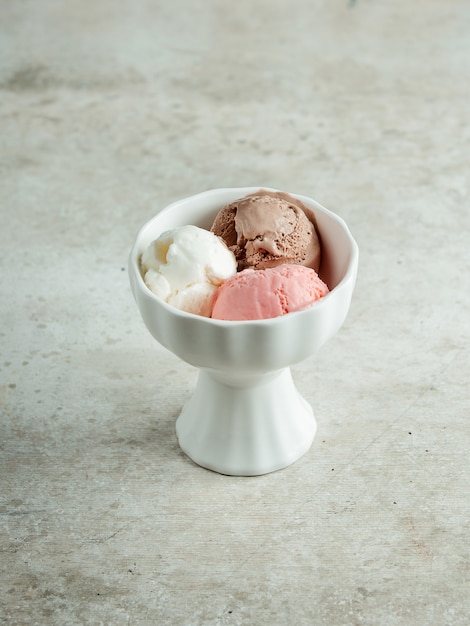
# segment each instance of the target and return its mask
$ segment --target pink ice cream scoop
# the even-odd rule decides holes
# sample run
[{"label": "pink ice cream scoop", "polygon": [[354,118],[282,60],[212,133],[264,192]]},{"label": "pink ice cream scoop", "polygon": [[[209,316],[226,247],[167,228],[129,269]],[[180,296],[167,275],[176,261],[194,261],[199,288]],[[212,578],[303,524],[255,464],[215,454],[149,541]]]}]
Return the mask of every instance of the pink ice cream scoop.
[{"label": "pink ice cream scoop", "polygon": [[286,264],[275,267],[259,270],[246,269],[227,279],[216,291],[212,313],[212,318],[223,320],[239,321],[244,320],[256,320],[277,317],[306,308],[327,294],[329,290],[327,286],[319,277],[315,270],[304,266],[292,264]]}]

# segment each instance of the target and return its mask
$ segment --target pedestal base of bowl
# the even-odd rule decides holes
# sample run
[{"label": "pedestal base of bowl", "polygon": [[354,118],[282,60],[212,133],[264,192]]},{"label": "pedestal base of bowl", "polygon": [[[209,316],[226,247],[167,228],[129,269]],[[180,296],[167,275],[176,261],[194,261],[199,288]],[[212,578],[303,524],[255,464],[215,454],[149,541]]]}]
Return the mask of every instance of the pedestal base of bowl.
[{"label": "pedestal base of bowl", "polygon": [[176,431],[180,447],[198,465],[225,475],[249,476],[260,475],[284,468],[296,461],[310,448],[316,431],[316,423],[312,409],[295,388],[289,367],[280,371],[257,375],[235,375],[209,370],[201,370],[195,392],[185,405],[176,423]]}]

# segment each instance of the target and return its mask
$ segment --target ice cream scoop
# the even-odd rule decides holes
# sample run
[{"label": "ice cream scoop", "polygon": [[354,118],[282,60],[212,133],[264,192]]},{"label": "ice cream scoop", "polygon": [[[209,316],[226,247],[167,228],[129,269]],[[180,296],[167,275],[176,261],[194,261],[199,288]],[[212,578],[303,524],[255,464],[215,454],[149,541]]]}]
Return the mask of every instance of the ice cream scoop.
[{"label": "ice cream scoop", "polygon": [[284,264],[298,264],[318,270],[320,265],[321,247],[319,237],[315,227],[313,214],[309,218],[308,210],[301,201],[285,193],[260,190],[224,206],[216,216],[211,229],[215,234],[222,238],[236,257],[239,271],[249,268],[254,269],[263,269]]},{"label": "ice cream scoop", "polygon": [[165,231],[146,248],[141,257],[141,269],[145,284],[156,295],[162,300],[183,311],[208,317],[211,315],[213,295],[221,283],[236,272],[236,263],[234,255],[221,240],[211,232],[193,225],[186,225]]},{"label": "ice cream scoop", "polygon": [[246,320],[258,320],[276,317],[308,307],[328,293],[328,287],[319,277],[315,270],[299,265],[285,264],[280,266],[257,271],[249,269],[243,271],[229,278],[220,286],[215,294],[212,313],[214,319],[239,321]]}]

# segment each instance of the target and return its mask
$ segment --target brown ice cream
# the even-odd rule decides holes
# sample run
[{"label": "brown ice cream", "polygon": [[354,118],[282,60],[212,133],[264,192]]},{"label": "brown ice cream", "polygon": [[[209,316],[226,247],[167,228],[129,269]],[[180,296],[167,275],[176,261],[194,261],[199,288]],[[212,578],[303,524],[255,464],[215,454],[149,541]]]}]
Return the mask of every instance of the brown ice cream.
[{"label": "brown ice cream", "polygon": [[321,252],[319,238],[314,223],[307,215],[308,209],[298,200],[285,193],[260,190],[224,207],[217,215],[211,229],[217,235],[222,238],[236,257],[239,271],[249,268],[254,269],[264,269],[287,263],[301,265],[313,268],[318,272]]}]

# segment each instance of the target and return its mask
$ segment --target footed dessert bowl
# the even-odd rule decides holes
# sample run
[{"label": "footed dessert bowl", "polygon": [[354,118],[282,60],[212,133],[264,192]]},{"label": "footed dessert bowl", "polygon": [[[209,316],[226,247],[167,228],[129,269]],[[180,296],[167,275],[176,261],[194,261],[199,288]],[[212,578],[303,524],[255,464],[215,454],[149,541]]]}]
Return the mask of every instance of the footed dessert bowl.
[{"label": "footed dessert bowl", "polygon": [[358,264],[358,248],[345,222],[339,217],[310,198],[295,194],[314,215],[322,246],[322,257],[319,275],[329,285],[330,292],[309,308],[275,318],[251,321],[222,321],[186,313],[163,302],[148,289],[141,275],[140,258],[146,247],[164,231],[188,224],[210,229],[215,216],[223,206],[260,189],[256,187],[215,189],[182,199],[167,206],[141,228],[136,237],[129,259],[129,274],[132,291],[147,329],[157,341],[184,361],[200,370],[195,391],[183,408],[176,422],[176,432],[180,447],[196,463],[211,470],[228,475],[250,476],[263,474],[284,468],[299,459],[311,446],[316,430],[316,423],[312,408],[297,390],[289,367],[311,356],[338,331],[347,316],[355,283]]}]

